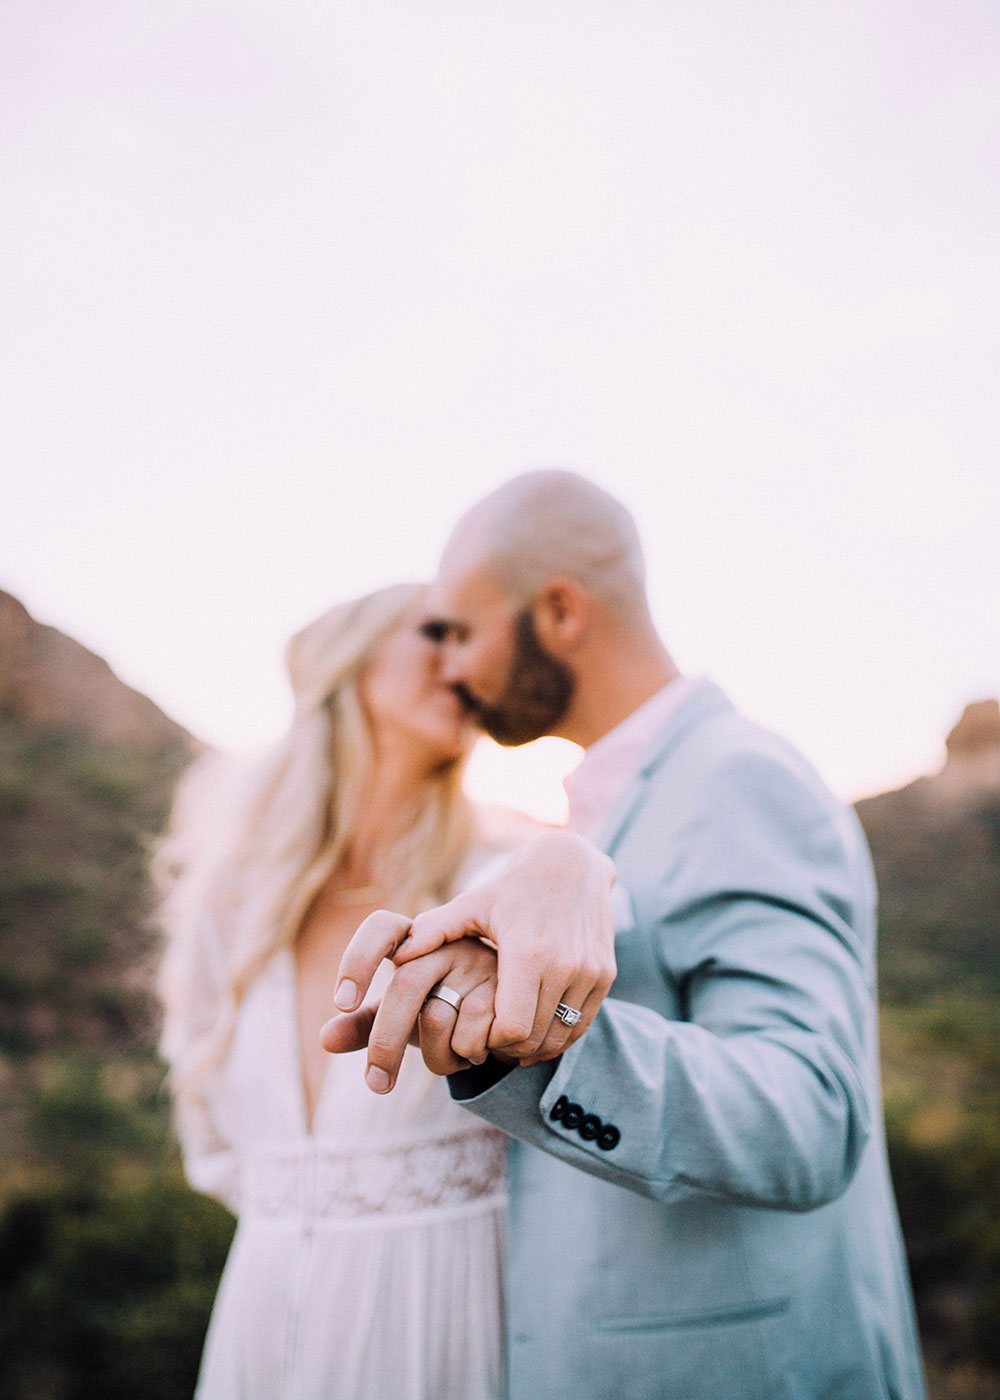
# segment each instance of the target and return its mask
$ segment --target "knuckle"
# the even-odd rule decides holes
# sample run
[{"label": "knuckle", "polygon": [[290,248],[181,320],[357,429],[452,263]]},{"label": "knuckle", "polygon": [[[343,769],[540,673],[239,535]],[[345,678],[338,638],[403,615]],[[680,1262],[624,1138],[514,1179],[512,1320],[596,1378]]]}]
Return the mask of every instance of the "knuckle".
[{"label": "knuckle", "polygon": [[521,1022],[515,1021],[508,1018],[496,1018],[494,1023],[490,1041],[500,1044],[514,1044],[522,1041],[530,1032],[531,1027]]},{"label": "knuckle", "polygon": [[435,1035],[447,1032],[454,1025],[455,1013],[442,1003],[436,1003],[432,1001],[421,1010],[421,1030]]},{"label": "knuckle", "polygon": [[428,930],[435,926],[436,921],[435,916],[439,911],[435,910],[430,910],[417,914],[412,921],[411,928],[412,934],[416,937],[421,931]]},{"label": "knuckle", "polygon": [[483,1048],[475,1038],[454,1038],[451,1044],[451,1049],[455,1056],[471,1062],[477,1062],[483,1055]]},{"label": "knuckle", "polygon": [[423,1052],[425,1064],[432,1073],[441,1074],[448,1072],[452,1058],[450,1053],[445,1047],[428,1047]]},{"label": "knuckle", "polygon": [[492,1015],[494,1002],[495,984],[489,982],[480,985],[467,995],[462,1010],[467,1015],[473,1015],[478,1018]]},{"label": "knuckle", "polygon": [[384,1031],[374,1029],[369,1039],[369,1059],[384,1067],[394,1063],[399,1047],[396,1039]]},{"label": "knuckle", "polygon": [[400,915],[388,910],[378,910],[368,917],[360,927],[374,937],[382,938],[397,934],[401,927],[405,927],[408,921]]},{"label": "knuckle", "polygon": [[393,979],[396,989],[404,995],[410,997],[421,994],[424,990],[427,979],[427,972],[418,962],[404,964],[397,968]]}]

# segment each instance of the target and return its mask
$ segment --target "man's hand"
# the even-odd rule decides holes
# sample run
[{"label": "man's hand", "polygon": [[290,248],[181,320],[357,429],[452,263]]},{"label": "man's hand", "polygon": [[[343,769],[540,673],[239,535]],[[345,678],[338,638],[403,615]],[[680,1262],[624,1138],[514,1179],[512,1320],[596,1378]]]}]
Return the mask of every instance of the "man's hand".
[{"label": "man's hand", "polygon": [[[321,1043],[328,1052],[343,1053],[369,1046],[366,1081],[374,1092],[385,1093],[393,1088],[407,1043],[419,1045],[429,1070],[442,1076],[485,1060],[487,1040],[493,1023],[497,960],[496,953],[476,938],[463,938],[398,967],[379,1003],[333,1017],[321,1030]],[[458,1010],[438,998],[426,1000],[431,989],[441,981],[463,998]]]},{"label": "man's hand", "polygon": [[[521,849],[503,874],[412,920],[380,910],[361,923],[342,959],[335,1003],[346,1012],[357,1008],[382,958],[391,957],[398,967],[466,936],[484,936],[497,946],[498,980],[494,1018],[487,1045],[525,1063],[556,1057],[587,1030],[615,977],[614,934],[610,895],[616,872],[610,859],[573,832],[550,832],[536,838]],[[554,1017],[560,1002],[581,1012],[580,1022],[571,1029]]]}]

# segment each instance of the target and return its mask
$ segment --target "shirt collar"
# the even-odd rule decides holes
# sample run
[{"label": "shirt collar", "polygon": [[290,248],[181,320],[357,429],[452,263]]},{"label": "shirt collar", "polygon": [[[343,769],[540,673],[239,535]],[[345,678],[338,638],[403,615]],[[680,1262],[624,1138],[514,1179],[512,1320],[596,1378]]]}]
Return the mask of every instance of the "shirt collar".
[{"label": "shirt collar", "polygon": [[563,781],[569,804],[569,828],[586,836],[592,836],[636,772],[648,747],[670,717],[703,682],[703,678],[677,676],[587,749],[581,764]]}]

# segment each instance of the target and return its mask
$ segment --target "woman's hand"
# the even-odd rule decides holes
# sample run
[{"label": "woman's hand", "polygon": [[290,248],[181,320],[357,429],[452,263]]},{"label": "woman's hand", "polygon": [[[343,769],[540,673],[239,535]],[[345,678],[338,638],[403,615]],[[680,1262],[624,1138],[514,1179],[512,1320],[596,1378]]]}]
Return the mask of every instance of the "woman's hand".
[{"label": "woman's hand", "polygon": [[[484,935],[498,948],[499,974],[491,1048],[525,1063],[556,1057],[587,1030],[615,978],[614,927],[610,898],[616,870],[607,856],[571,832],[548,832],[525,845],[502,874],[413,919],[379,910],[360,925],[342,959],[335,1003],[347,1012],[358,1004],[382,958],[391,956],[398,965],[422,959],[433,951],[470,935]],[[572,1028],[554,1015],[559,1002],[581,1012]]]},{"label": "woman's hand", "polygon": [[[335,1016],[321,1031],[321,1043],[330,1053],[343,1053],[368,1046],[366,1081],[373,1092],[384,1093],[393,1089],[407,1043],[419,1045],[428,1068],[435,1074],[446,1075],[484,1061],[494,1018],[494,1002],[497,984],[497,956],[494,950],[473,936],[457,940],[397,968],[379,1003]],[[440,981],[463,998],[458,1010],[439,998],[428,999],[428,994]],[[409,921],[400,917],[401,926],[409,927]]]}]

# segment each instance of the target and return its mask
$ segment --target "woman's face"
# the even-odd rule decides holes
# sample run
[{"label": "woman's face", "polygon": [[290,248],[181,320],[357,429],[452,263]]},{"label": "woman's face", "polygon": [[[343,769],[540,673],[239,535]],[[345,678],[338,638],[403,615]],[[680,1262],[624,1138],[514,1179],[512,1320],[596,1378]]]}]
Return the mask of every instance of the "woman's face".
[{"label": "woman's face", "polygon": [[404,739],[418,753],[423,752],[429,770],[465,754],[476,735],[468,710],[453,689],[442,680],[439,647],[419,632],[424,612],[419,601],[378,649],[359,675],[359,691],[378,747],[391,737]]}]

